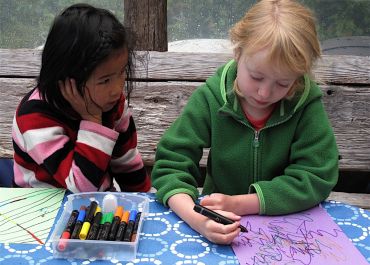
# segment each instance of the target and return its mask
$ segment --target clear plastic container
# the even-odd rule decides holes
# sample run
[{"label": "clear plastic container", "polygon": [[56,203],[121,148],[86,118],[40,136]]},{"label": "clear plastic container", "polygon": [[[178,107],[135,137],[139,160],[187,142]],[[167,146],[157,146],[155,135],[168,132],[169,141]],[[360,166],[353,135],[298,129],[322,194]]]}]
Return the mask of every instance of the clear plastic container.
[{"label": "clear plastic container", "polygon": [[[109,260],[114,259],[122,261],[126,261],[135,260],[139,241],[140,233],[142,229],[143,222],[149,211],[149,198],[144,196],[131,193],[111,192],[88,192],[86,193],[79,193],[68,195],[60,220],[58,221],[51,237],[54,258],[63,258],[68,259],[72,258],[81,259],[88,259]],[[125,210],[136,210],[141,213],[135,242],[113,241],[90,240],[70,239],[59,239],[65,229],[70,216],[73,210],[79,210],[81,206],[89,206],[90,202],[95,200],[101,208],[104,197],[108,194],[114,195],[117,199],[118,206],[123,206]],[[57,245],[61,242],[66,245],[66,249],[60,252]]]}]

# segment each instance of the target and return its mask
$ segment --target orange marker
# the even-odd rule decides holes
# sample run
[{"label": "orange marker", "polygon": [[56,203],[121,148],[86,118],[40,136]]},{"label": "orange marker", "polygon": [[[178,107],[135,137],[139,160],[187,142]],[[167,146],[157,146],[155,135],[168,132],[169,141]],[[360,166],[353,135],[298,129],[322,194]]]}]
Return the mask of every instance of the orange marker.
[{"label": "orange marker", "polygon": [[129,218],[129,211],[124,211],[124,212],[121,219],[121,223],[119,225],[117,233],[115,239],[117,241],[122,241],[125,231]]}]

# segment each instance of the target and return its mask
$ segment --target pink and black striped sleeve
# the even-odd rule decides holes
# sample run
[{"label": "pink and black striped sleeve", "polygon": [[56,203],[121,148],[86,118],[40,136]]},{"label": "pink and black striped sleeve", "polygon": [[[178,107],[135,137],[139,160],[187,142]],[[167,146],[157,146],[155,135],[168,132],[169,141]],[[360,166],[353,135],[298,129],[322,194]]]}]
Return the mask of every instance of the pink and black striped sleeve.
[{"label": "pink and black striped sleeve", "polygon": [[72,122],[57,116],[50,110],[45,105],[41,100],[32,100],[25,103],[17,112],[15,123],[13,127],[13,138],[18,150],[18,156],[23,156],[36,162],[41,167],[37,170],[34,170],[36,179],[46,182],[52,182],[46,179],[46,175],[50,175],[59,186],[64,187],[73,192],[93,191],[110,189],[112,183],[107,171],[115,143],[120,133],[98,124],[86,121],[78,121]]},{"label": "pink and black striped sleeve", "polygon": [[151,186],[150,178],[145,169],[141,155],[137,148],[137,133],[134,121],[127,102],[123,97],[121,103],[118,109],[118,113],[122,113],[119,118],[115,121],[114,128],[119,134],[116,144],[113,151],[111,163],[110,173],[116,180],[122,191],[140,191],[145,192],[149,190]]}]

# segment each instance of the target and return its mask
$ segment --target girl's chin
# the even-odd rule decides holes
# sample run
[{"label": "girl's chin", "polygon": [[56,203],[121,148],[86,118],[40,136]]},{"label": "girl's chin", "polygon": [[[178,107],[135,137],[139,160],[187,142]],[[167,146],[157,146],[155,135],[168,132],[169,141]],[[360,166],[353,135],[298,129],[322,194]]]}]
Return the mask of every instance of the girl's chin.
[{"label": "girl's chin", "polygon": [[103,111],[106,112],[111,111],[117,103],[118,102],[114,102],[114,103],[109,104],[105,106],[104,105]]}]

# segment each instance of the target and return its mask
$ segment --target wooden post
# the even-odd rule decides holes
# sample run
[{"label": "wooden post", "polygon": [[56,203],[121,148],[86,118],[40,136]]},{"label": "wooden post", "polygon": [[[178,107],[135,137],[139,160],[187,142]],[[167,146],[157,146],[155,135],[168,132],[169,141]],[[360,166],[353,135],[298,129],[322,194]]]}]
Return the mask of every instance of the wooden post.
[{"label": "wooden post", "polygon": [[150,51],[168,51],[167,30],[167,0],[124,0],[124,25],[132,30],[136,37],[135,46],[135,50]]}]

